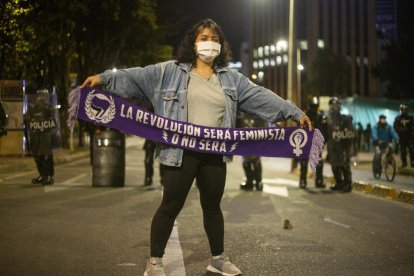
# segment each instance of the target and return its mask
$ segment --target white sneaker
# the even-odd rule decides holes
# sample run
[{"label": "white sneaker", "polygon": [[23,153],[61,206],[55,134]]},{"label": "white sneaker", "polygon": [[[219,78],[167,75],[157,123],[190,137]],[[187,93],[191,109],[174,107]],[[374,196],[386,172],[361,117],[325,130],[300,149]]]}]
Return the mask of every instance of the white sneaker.
[{"label": "white sneaker", "polygon": [[222,255],[218,256],[216,256],[211,258],[211,263],[207,268],[208,271],[221,274],[221,275],[230,276],[241,275],[242,273],[239,268],[238,268],[233,264],[230,262],[228,258]]},{"label": "white sneaker", "polygon": [[146,271],[145,269],[144,276],[166,276],[162,261],[162,258],[152,257],[147,261]]}]

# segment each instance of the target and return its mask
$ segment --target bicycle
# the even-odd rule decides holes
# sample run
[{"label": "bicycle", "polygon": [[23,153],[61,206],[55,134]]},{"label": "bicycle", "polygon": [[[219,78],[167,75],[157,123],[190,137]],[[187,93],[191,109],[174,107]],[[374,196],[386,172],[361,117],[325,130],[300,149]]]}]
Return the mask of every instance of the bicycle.
[{"label": "bicycle", "polygon": [[390,182],[394,180],[396,172],[396,163],[395,159],[393,155],[393,148],[390,144],[386,143],[380,143],[379,146],[381,151],[379,159],[375,154],[372,164],[373,162],[373,174],[376,179],[379,179],[383,170],[386,177],[386,179]]}]

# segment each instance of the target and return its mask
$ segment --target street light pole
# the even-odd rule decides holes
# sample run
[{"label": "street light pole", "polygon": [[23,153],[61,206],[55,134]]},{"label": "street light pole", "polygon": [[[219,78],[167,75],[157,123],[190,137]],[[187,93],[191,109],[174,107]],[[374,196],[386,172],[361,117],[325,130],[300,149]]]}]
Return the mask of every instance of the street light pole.
[{"label": "street light pole", "polygon": [[302,108],[302,103],[301,82],[301,75],[303,69],[304,71],[304,67],[301,62],[301,55],[300,48],[297,48],[297,103],[298,107]]},{"label": "street light pole", "polygon": [[294,101],[296,97],[294,99],[293,94],[293,77],[296,72],[296,66],[294,66],[294,56],[296,45],[295,46],[294,31],[294,0],[290,0],[289,7],[289,22],[288,55],[288,67],[287,94],[287,99],[293,101]]}]

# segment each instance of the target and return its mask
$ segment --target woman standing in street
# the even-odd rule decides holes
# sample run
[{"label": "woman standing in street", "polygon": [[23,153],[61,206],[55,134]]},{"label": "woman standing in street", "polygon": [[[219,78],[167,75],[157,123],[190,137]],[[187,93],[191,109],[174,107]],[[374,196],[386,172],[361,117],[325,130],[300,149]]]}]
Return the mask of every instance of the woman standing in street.
[{"label": "woman standing in street", "polygon": [[[212,19],[205,19],[194,25],[186,34],[179,48],[176,61],[169,61],[141,68],[137,67],[113,72],[109,70],[86,79],[82,87],[103,85],[106,90],[124,98],[132,98],[140,100],[146,98],[153,104],[155,114],[172,119],[205,126],[235,128],[237,110],[250,113],[271,122],[281,121],[291,119],[312,129],[310,119],[297,107],[284,100],[268,89],[254,84],[241,74],[226,68],[231,56],[230,49],[221,29]],[[194,179],[198,184],[203,215],[204,228],[208,237],[212,258],[207,270],[224,275],[240,275],[241,271],[224,256],[224,220],[220,205],[224,190],[226,177],[226,161],[231,160],[229,156],[196,152],[182,149],[159,143],[157,147],[157,158],[164,166],[163,178],[164,188],[162,201],[152,220],[151,231],[151,254],[144,275],[165,275],[162,259],[166,245],[172,231],[175,220],[183,206]]]}]

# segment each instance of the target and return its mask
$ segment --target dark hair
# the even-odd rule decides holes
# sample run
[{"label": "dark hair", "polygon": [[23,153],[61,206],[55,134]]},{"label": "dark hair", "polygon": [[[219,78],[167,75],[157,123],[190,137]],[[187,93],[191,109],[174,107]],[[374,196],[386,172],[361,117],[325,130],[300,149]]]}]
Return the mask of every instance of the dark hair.
[{"label": "dark hair", "polygon": [[221,50],[219,56],[215,58],[213,66],[220,68],[227,66],[229,61],[232,59],[232,55],[230,47],[224,36],[224,34],[219,25],[211,19],[208,18],[200,21],[191,27],[186,33],[184,38],[181,42],[179,47],[177,51],[177,63],[190,63],[194,65],[196,61],[196,53],[194,49],[195,40],[196,40],[198,33],[206,28],[213,30],[219,37],[219,41],[221,45]]}]

